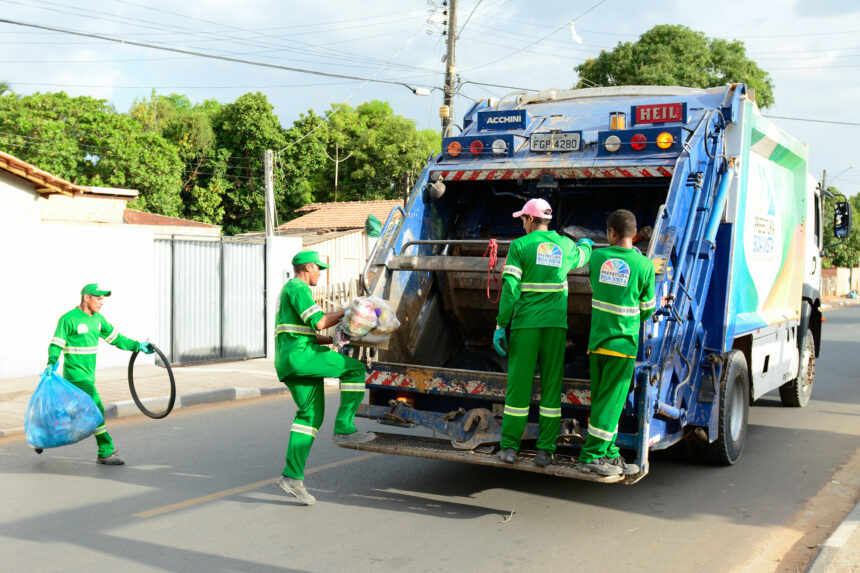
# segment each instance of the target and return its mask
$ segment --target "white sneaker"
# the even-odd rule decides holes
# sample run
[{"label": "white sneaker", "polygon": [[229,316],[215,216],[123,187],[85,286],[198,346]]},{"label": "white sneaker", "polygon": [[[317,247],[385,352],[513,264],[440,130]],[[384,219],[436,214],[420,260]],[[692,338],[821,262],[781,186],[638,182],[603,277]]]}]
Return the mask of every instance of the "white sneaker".
[{"label": "white sneaker", "polygon": [[282,491],[293,496],[304,505],[314,505],[316,500],[311,494],[309,494],[303,484],[303,480],[297,480],[283,476],[278,481],[278,485]]}]

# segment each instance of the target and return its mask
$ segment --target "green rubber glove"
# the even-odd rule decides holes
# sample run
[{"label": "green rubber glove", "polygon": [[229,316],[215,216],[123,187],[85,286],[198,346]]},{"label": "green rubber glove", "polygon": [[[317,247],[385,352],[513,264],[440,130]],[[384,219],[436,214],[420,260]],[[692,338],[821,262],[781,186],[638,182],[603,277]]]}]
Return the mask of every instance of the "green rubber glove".
[{"label": "green rubber glove", "polygon": [[154,350],[150,342],[144,342],[140,344],[140,351],[146,354],[153,354]]},{"label": "green rubber glove", "polygon": [[508,344],[506,339],[505,332],[504,328],[499,327],[495,331],[493,337],[493,347],[499,356],[503,357],[507,355]]}]

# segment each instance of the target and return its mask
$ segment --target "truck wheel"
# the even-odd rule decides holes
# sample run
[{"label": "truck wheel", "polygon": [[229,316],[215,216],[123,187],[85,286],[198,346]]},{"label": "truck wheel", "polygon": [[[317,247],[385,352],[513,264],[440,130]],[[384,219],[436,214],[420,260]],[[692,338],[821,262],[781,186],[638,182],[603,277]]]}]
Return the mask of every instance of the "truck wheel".
[{"label": "truck wheel", "polygon": [[814,380],[815,368],[815,343],[813,335],[811,331],[807,330],[805,338],[803,350],[801,355],[797,378],[783,385],[779,389],[780,397],[783,405],[794,407],[803,407],[807,405],[810,397]]},{"label": "truck wheel", "polygon": [[749,402],[749,373],[746,358],[740,350],[733,350],[726,354],[726,359],[724,365],[724,374],[719,392],[719,416],[718,437],[713,443],[709,444],[709,454],[712,462],[721,465],[734,465],[740,458],[744,448],[748,430]]}]

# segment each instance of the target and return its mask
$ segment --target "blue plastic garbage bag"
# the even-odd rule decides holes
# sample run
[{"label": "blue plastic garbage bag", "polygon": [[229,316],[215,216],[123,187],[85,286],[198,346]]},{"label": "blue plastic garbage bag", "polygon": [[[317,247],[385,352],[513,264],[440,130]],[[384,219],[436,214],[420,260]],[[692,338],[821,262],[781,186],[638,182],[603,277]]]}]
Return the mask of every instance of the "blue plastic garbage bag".
[{"label": "blue plastic garbage bag", "polygon": [[43,375],[30,400],[25,417],[25,430],[28,443],[35,448],[51,448],[75,443],[86,438],[94,433],[95,429],[103,423],[103,416],[90,396],[57,374],[57,364],[49,373]]}]

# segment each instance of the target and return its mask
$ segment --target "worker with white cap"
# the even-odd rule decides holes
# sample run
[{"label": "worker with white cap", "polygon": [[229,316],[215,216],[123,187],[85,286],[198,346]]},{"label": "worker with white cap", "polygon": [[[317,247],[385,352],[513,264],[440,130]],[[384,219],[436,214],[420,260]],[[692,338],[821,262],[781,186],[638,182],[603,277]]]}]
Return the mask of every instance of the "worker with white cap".
[{"label": "worker with white cap", "polygon": [[561,389],[567,325],[568,272],[587,263],[591,255],[593,242],[584,238],[576,242],[547,229],[552,217],[552,208],[545,199],[531,199],[512,217],[521,218],[526,235],[511,242],[503,271],[503,285],[493,345],[499,355],[506,356],[508,348],[505,329],[510,324],[511,332],[506,395],[499,458],[506,463],[515,463],[528,417],[535,369],[539,359],[541,395],[539,414],[539,435],[535,463],[542,466],[553,464],[561,417]]}]

